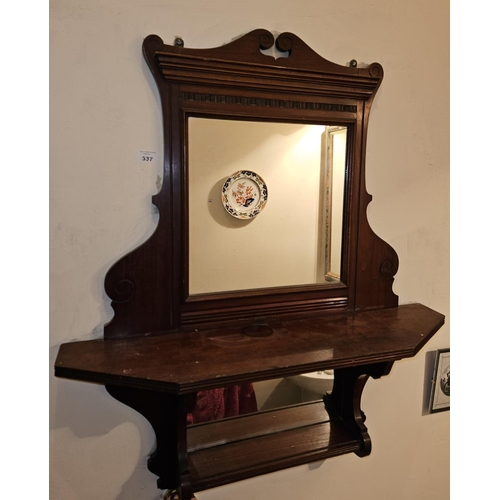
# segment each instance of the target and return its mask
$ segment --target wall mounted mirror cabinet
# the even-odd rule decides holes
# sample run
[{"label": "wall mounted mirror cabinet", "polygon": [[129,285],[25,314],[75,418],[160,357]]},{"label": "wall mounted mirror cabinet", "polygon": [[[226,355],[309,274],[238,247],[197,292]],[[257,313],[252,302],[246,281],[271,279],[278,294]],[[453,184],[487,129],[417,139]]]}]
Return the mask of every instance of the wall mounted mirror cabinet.
[{"label": "wall mounted mirror cabinet", "polygon": [[[111,395],[144,415],[156,433],[156,449],[147,462],[161,489],[176,490],[182,500],[190,499],[198,491],[289,467],[352,452],[365,457],[372,447],[361,408],[361,393],[367,379],[387,375],[395,361],[414,356],[444,323],[444,316],[420,304],[400,305],[391,287],[399,265],[396,252],[370,229],[366,213],[371,197],[365,189],[365,155],[370,108],[384,73],[378,62],[359,68],[355,61],[343,66],[325,60],[292,33],[284,33],[276,38],[267,30],[255,30],[219,48],[187,49],[180,38],[168,46],[155,34],[144,39],[143,52],[158,87],[163,115],[164,165],[162,189],[151,199],[160,213],[157,229],[147,241],[120,260],[107,273],[104,286],[116,314],[104,330],[104,339],[62,344],[55,365],[56,376],[104,384]],[[258,404],[258,386],[272,381],[291,380],[319,372],[330,375],[317,397],[267,409]]]}]

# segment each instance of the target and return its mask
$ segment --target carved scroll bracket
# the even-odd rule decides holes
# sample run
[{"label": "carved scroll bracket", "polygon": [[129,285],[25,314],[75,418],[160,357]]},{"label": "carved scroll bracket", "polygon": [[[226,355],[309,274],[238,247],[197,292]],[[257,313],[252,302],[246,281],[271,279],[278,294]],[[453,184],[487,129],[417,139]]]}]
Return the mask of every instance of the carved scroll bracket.
[{"label": "carved scroll bracket", "polygon": [[335,377],[332,393],[324,396],[323,400],[331,421],[336,422],[340,421],[352,432],[356,434],[361,438],[362,446],[360,450],[355,452],[358,456],[363,457],[369,455],[371,451],[371,440],[365,423],[366,417],[364,413],[361,409],[361,398],[364,387],[369,377],[376,379],[389,374],[392,368],[393,362],[389,362],[335,370]]}]

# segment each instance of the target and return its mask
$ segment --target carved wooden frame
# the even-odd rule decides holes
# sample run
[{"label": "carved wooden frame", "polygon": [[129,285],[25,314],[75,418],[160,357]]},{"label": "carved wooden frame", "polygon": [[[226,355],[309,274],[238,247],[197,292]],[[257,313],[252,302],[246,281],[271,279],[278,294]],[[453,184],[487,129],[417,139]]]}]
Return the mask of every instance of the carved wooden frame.
[{"label": "carved wooden frame", "polygon": [[[164,178],[160,192],[152,197],[160,215],[157,229],[145,243],[118,261],[105,276],[105,288],[116,314],[104,331],[104,338],[61,345],[55,364],[55,376],[104,384],[111,396],[140,412],[150,423],[156,435],[156,448],[148,462],[148,469],[158,476],[158,488],[176,490],[181,500],[191,500],[194,492],[289,467],[353,452],[362,457],[370,454],[371,446],[360,399],[367,379],[388,375],[395,361],[414,356],[444,323],[444,316],[419,304],[399,305],[391,286],[399,264],[395,251],[371,231],[365,211],[371,199],[365,188],[365,159],[368,115],[384,73],[377,62],[359,69],[353,60],[349,66],[341,66],[323,59],[294,34],[284,33],[275,40],[269,31],[256,30],[224,46],[212,49],[185,49],[180,38],[170,47],[154,34],[145,38],[143,51],[160,92],[164,132]],[[187,291],[187,125],[188,116],[347,125],[349,132],[347,152],[349,162],[340,283],[211,294],[190,297]],[[280,378],[323,369],[336,370],[332,392],[319,401],[189,426],[187,416],[195,408],[197,392],[243,383]],[[257,324],[272,332],[271,336],[252,337],[245,326]],[[290,56],[276,59],[260,52],[273,46]],[[244,338],[245,343],[223,346],[226,338]]]},{"label": "carved wooden frame", "polygon": [[[150,239],[116,263],[106,275],[105,288],[116,314],[103,333],[107,339],[198,329],[236,323],[245,324],[264,319],[297,317],[334,312],[358,311],[398,306],[398,300],[392,289],[393,278],[398,268],[398,259],[395,251],[371,230],[365,210],[371,199],[365,188],[365,155],[369,113],[374,97],[383,77],[382,67],[377,62],[360,69],[353,61],[349,67],[326,61],[294,34],[284,33],[275,39],[270,32],[259,28],[221,47],[210,49],[187,49],[179,38],[173,46],[167,45],[156,35],[150,35],[144,41],[143,52],[158,87],[163,115],[164,147],[163,185],[152,201],[159,209],[158,227]],[[189,296],[187,289],[188,278],[187,211],[187,120],[191,116],[346,125],[349,129],[348,162],[349,162],[343,243],[342,283],[333,283]],[[274,45],[289,56],[276,59],[262,53]]]}]

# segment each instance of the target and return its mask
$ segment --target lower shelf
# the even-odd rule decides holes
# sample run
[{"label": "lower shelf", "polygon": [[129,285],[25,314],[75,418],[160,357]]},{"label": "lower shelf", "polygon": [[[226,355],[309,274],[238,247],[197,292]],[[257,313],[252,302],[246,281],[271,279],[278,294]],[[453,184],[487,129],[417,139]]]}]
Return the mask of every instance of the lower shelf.
[{"label": "lower shelf", "polygon": [[[419,304],[408,304],[397,308],[288,320],[272,325],[273,334],[266,337],[245,337],[237,326],[196,332],[182,332],[123,339],[102,339],[62,344],[55,364],[56,376],[104,384],[113,397],[142,414],[150,423],[156,435],[156,449],[148,459],[148,470],[158,477],[157,484],[160,489],[178,490],[182,499],[191,498],[192,493],[283,469],[353,452],[359,456],[367,456],[371,450],[371,442],[360,406],[363,388],[368,378],[377,379],[388,374],[395,361],[413,357],[438,330],[445,320],[442,315]],[[188,414],[194,409],[198,392],[239,384],[286,377],[323,369],[335,369],[335,382],[330,396],[325,399],[328,412],[321,401],[186,427]]]},{"label": "lower shelf", "polygon": [[263,474],[344,454],[361,451],[362,441],[347,430],[341,422],[330,422],[322,400],[289,407],[207,423],[194,425],[188,428],[187,438],[190,474],[193,491],[199,491]]}]

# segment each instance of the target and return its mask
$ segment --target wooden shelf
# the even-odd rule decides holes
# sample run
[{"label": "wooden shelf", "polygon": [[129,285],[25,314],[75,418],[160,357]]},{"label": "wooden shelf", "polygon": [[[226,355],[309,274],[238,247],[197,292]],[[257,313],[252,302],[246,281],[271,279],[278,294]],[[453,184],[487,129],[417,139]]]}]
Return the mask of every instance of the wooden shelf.
[{"label": "wooden shelf", "polygon": [[339,314],[270,324],[274,331],[270,337],[249,337],[244,335],[240,328],[230,327],[200,332],[181,333],[117,340],[94,340],[62,344],[55,363],[56,376],[93,382],[154,390],[181,395],[208,389],[293,375],[317,370],[334,369],[384,362],[390,362],[414,356],[444,322],[444,316],[420,304],[411,304],[394,308],[357,313],[352,315]]},{"label": "wooden shelf", "polygon": [[[371,440],[364,425],[364,415],[360,408],[361,394],[367,379],[388,375],[395,360],[414,356],[444,323],[444,316],[420,304],[410,304],[395,308],[349,314],[332,314],[320,317],[269,323],[272,333],[262,337],[247,336],[237,327],[114,340],[95,340],[62,344],[54,368],[57,376],[104,384],[113,397],[137,410],[149,420],[157,436],[157,449],[148,463],[149,470],[159,476],[158,485],[161,489],[176,488],[181,483],[188,498],[191,493],[278,470],[352,452],[364,457],[371,452]],[[335,382],[331,395],[325,396],[324,401],[256,413],[186,427],[187,416],[194,408],[198,391],[334,368]]]},{"label": "wooden shelf", "polygon": [[197,425],[188,428],[187,436],[190,474],[194,491],[198,491],[289,467],[312,462],[347,453],[361,451],[363,441],[343,426],[342,422],[331,422],[322,401],[309,403]]},{"label": "wooden shelf", "polygon": [[[155,34],[145,38],[142,51],[156,81],[162,104],[165,155],[161,190],[151,198],[159,213],[158,225],[149,239],[114,263],[105,276],[104,287],[116,315],[104,328],[104,339],[62,344],[55,363],[55,376],[103,384],[111,396],[141,413],[150,422],[156,437],[156,448],[148,462],[148,469],[157,476],[159,489],[175,489],[182,500],[191,499],[194,492],[289,467],[352,452],[365,457],[372,449],[360,402],[366,379],[387,376],[395,361],[415,356],[444,323],[444,316],[418,303],[398,307],[398,298],[391,288],[400,262],[394,249],[372,231],[366,213],[372,197],[366,190],[365,162],[369,112],[383,77],[383,67],[375,62],[363,68],[353,61],[348,67],[325,60],[292,32],[283,33],[276,38],[268,30],[256,29],[222,46],[209,49],[185,48],[181,39],[168,46]],[[332,221],[326,216],[334,207],[327,201],[318,213],[318,247],[325,256],[314,255],[321,283],[270,287],[260,282],[258,288],[194,295],[190,294],[190,231],[193,227],[189,207],[190,152],[189,118],[193,117],[289,124],[341,125],[347,129],[344,198],[341,215],[342,239],[340,279],[337,283],[323,282],[329,252],[324,242]],[[200,391],[290,376],[326,369],[336,370],[332,392],[320,403],[296,406],[188,427]],[[274,46],[289,57],[271,58],[262,51]],[[289,197],[291,188],[276,182],[273,188]],[[243,271],[248,272],[265,257],[265,249]],[[262,226],[261,240],[268,245],[268,231]],[[327,192],[326,172],[320,176]],[[297,241],[304,237],[297,227]],[[318,199],[310,207],[318,211]],[[294,262],[304,257],[297,253]],[[218,289],[214,282],[206,285]]]}]

